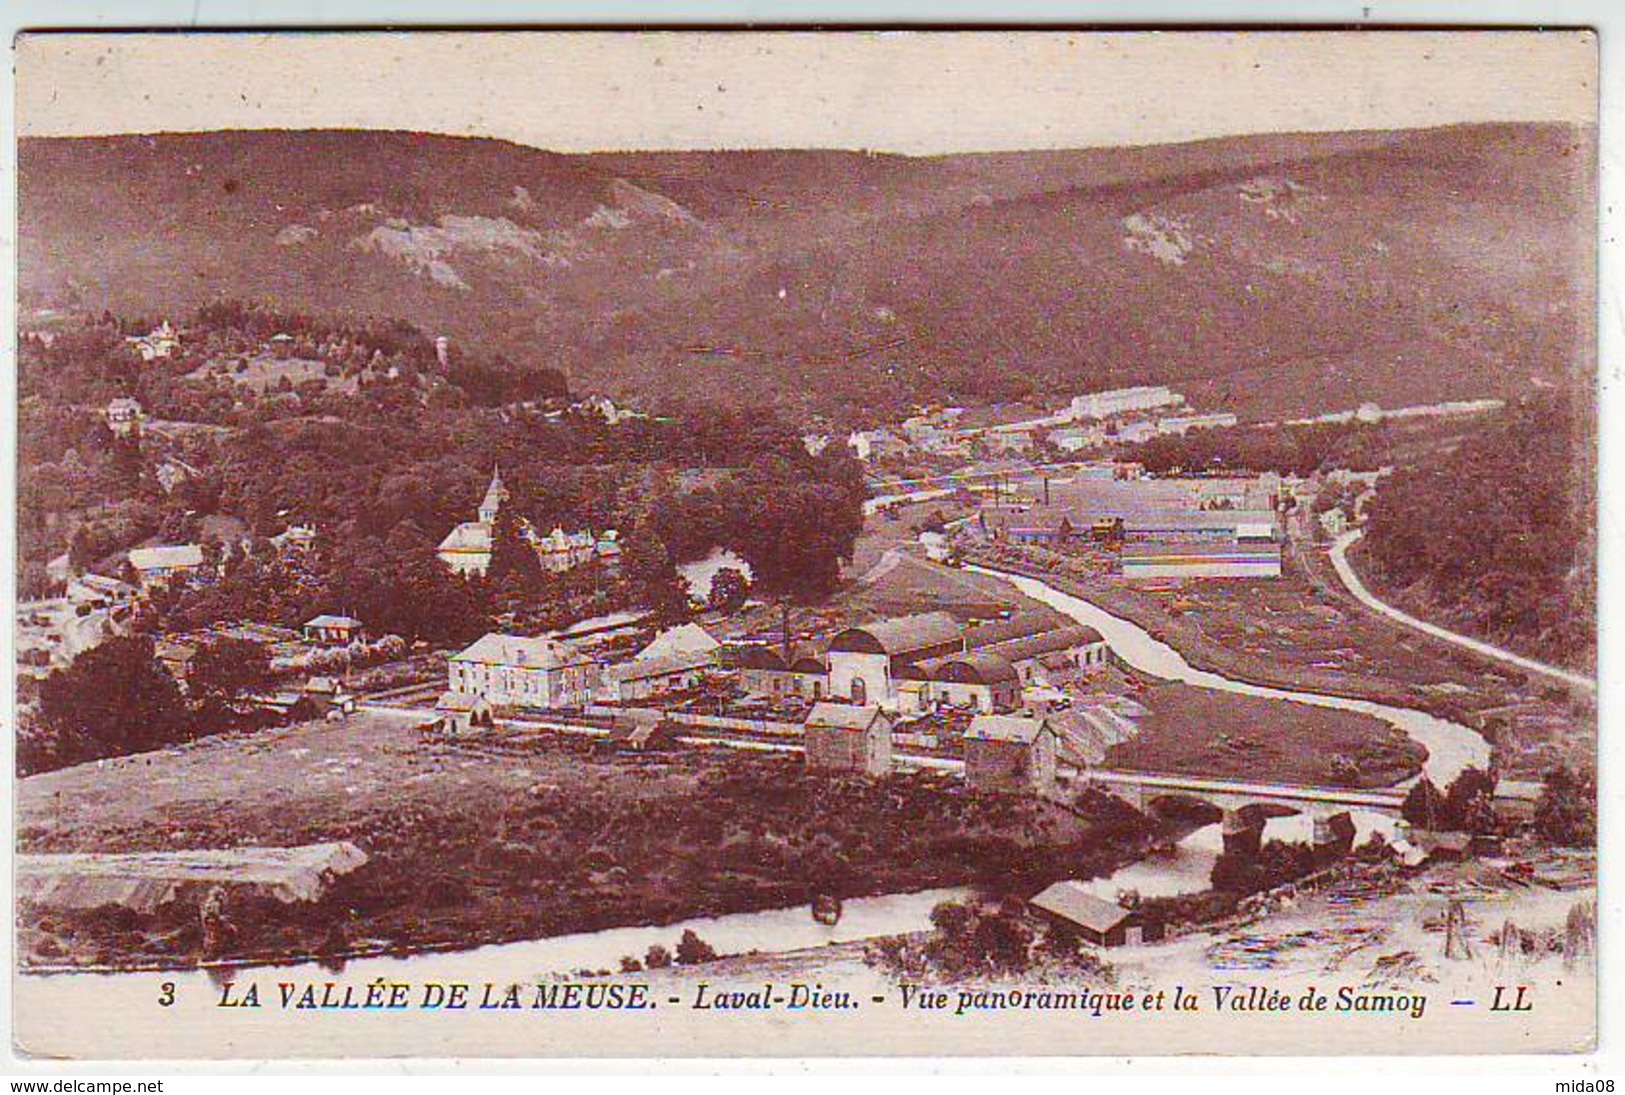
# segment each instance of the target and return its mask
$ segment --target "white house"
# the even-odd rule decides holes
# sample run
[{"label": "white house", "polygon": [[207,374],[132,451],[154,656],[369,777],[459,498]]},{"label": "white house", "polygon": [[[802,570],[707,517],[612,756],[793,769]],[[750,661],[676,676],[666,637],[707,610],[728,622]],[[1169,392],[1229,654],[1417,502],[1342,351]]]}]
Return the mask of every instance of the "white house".
[{"label": "white house", "polygon": [[488,488],[478,508],[476,521],[460,523],[443,540],[437,550],[438,558],[455,573],[469,575],[483,575],[489,567],[492,552],[494,525],[502,505],[508,500],[510,493],[501,478],[499,469],[494,469]]},{"label": "white house", "polygon": [[549,637],[527,637],[491,632],[448,660],[448,690],[483,696],[494,707],[566,708],[583,706],[590,702],[597,671],[593,661],[573,645]]},{"label": "white house", "polygon": [[686,623],[663,630],[647,645],[635,655],[636,660],[695,654],[712,656],[722,644],[703,627],[694,623]]},{"label": "white house", "polygon": [[150,362],[160,358],[169,358],[180,345],[180,341],[176,332],[167,319],[151,332],[145,335],[127,337],[125,341],[140,355],[144,362]]},{"label": "white house", "polygon": [[315,617],[302,624],[303,638],[308,642],[326,645],[345,645],[364,637],[364,626],[360,620],[347,616],[323,614]]},{"label": "white house", "polygon": [[630,703],[649,699],[662,694],[696,687],[703,681],[714,663],[710,652],[688,651],[649,657],[639,657],[627,662],[611,666],[604,671],[602,691],[605,699],[616,703]]},{"label": "white house", "polygon": [[1074,397],[1069,407],[1069,416],[1073,419],[1101,419],[1120,414],[1183,403],[1184,397],[1165,386],[1144,386],[1095,392]]},{"label": "white house", "polygon": [[1235,413],[1210,413],[1202,414],[1164,417],[1157,422],[1159,431],[1166,435],[1183,435],[1193,429],[1231,428],[1238,425],[1239,419]]},{"label": "white house", "polygon": [[138,432],[145,417],[143,406],[132,397],[119,397],[110,401],[105,411],[105,417],[110,430],[117,436],[129,436]]},{"label": "white house", "polygon": [[313,526],[291,525],[282,532],[270,538],[270,543],[280,553],[295,551],[305,551],[314,547],[317,537],[317,532]]},{"label": "white house", "polygon": [[197,544],[168,545],[131,549],[128,554],[128,559],[142,586],[177,575],[189,576],[200,572],[204,566],[203,548]]}]

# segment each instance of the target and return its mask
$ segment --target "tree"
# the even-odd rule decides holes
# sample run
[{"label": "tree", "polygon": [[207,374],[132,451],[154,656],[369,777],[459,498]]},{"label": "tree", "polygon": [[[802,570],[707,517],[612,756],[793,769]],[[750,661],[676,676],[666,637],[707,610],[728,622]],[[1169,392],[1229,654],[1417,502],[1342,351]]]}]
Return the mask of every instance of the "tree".
[{"label": "tree", "polygon": [[1493,773],[1468,766],[1447,787],[1444,803],[1444,819],[1446,828],[1474,833],[1490,833],[1496,828],[1494,793],[1498,781]]},{"label": "tree", "polygon": [[838,585],[842,563],[850,561],[863,524],[862,502],[866,492],[860,466],[849,457],[819,455],[808,469],[798,469],[785,459],[773,459],[751,467],[740,479],[736,487],[743,506],[734,514],[727,535],[751,567],[755,588],[779,603],[784,646],[788,647],[790,606],[794,603],[815,603],[828,597]]},{"label": "tree", "polygon": [[542,585],[543,573],[536,551],[527,538],[519,518],[507,510],[498,511],[492,534],[492,551],[486,577],[493,585],[523,593],[532,593]]},{"label": "tree", "polygon": [[206,718],[218,718],[230,712],[245,694],[264,688],[269,676],[269,656],[265,645],[251,640],[231,637],[216,637],[202,644],[195,653],[189,665],[187,676],[189,693],[198,701]]},{"label": "tree", "polygon": [[715,950],[691,929],[685,929],[680,939],[675,952],[677,963],[684,965],[696,965],[714,960],[717,956]]},{"label": "tree", "polygon": [[1415,783],[1407,794],[1401,805],[1401,813],[1405,820],[1422,829],[1431,831],[1440,829],[1445,825],[1446,812],[1444,799],[1436,786],[1425,775]]},{"label": "tree", "polygon": [[750,587],[747,579],[739,569],[731,567],[725,567],[718,570],[713,576],[706,605],[712,610],[730,615],[739,611],[745,604],[748,597]]},{"label": "tree", "polygon": [[665,542],[651,524],[645,523],[636,528],[623,551],[622,568],[635,598],[649,609],[657,624],[664,625],[679,622],[688,616],[689,598],[686,585]]},{"label": "tree", "polygon": [[194,726],[178,685],[156,660],[153,642],[145,637],[115,637],[77,657],[72,664],[51,674],[40,686],[40,715],[46,729],[57,738],[56,754],[62,764],[145,751],[192,737]]},{"label": "tree", "polygon": [[1565,767],[1558,767],[1547,773],[1542,792],[1534,811],[1534,825],[1541,836],[1555,844],[1576,847],[1595,847],[1597,836],[1597,792],[1595,772],[1577,772]]}]

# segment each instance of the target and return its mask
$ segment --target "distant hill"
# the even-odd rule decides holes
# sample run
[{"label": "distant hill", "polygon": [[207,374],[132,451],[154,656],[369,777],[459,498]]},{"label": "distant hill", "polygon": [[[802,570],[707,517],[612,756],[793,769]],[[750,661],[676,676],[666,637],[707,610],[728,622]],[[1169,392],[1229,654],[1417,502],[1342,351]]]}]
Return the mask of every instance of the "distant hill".
[{"label": "distant hill", "polygon": [[1510,393],[1591,374],[1594,131],[1555,126],[1487,125],[1421,131],[1243,137],[1157,147],[933,157],[783,151],[562,155],[498,141],[389,132],[275,131],[25,140],[19,146],[20,279],[24,300],[159,318],[225,295],[270,301],[294,310],[400,316],[459,342],[566,369],[574,386],[661,401],[728,392],[855,420],[916,401],[1005,399],[1137,382],[1171,382],[1201,402],[1258,416]]}]

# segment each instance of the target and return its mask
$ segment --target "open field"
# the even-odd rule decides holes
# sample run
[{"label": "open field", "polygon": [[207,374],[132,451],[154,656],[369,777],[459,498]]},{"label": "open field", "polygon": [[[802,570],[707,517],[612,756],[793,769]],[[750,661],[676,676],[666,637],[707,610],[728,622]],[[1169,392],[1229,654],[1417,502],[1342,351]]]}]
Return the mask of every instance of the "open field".
[{"label": "open field", "polygon": [[[1018,556],[1052,576],[1053,582],[1138,625],[1179,650],[1192,665],[1258,684],[1346,696],[1419,709],[1480,729],[1498,748],[1498,762],[1507,774],[1535,776],[1556,762],[1592,753],[1595,710],[1570,698],[1566,691],[1395,624],[1368,611],[1341,587],[1321,550],[1299,546],[1285,553],[1282,578],[1269,580],[1194,580],[1175,584],[1139,585],[1101,574],[1067,575],[1055,568],[1065,557],[1026,548]],[[1015,563],[1017,556],[1006,550],[997,562]]]},{"label": "open field", "polygon": [[1141,735],[1110,748],[1104,765],[1112,768],[1251,780],[1266,779],[1289,783],[1367,788],[1388,787],[1419,772],[1426,750],[1380,720],[1359,714],[1224,693],[1178,684],[1155,684],[1139,697],[1149,713],[1139,721]]},{"label": "open field", "polygon": [[[371,860],[310,905],[234,908],[237,937],[226,953],[243,956],[460,946],[797,904],[822,891],[850,896],[980,882],[1023,887],[1070,875],[1098,873],[1136,856],[1148,834],[1131,811],[1077,812],[1023,798],[971,794],[953,777],[911,773],[881,781],[810,779],[796,758],[736,751],[692,750],[662,758],[592,757],[589,742],[542,732],[455,744],[423,739],[410,716],[363,714],[338,723],[310,723],[253,735],[215,739],[40,775],[19,783],[19,849],[25,852],[178,849],[352,840]],[[168,906],[149,918],[36,911],[26,917],[21,949],[32,962],[195,962],[201,946],[196,910]]]},{"label": "open field", "polygon": [[326,376],[326,362],[317,359],[294,358],[281,359],[266,353],[243,359],[241,367],[233,363],[224,361],[209,361],[188,375],[188,379],[204,380],[213,375],[219,375],[263,393],[275,387],[284,379],[294,386],[313,380],[321,382],[330,389],[353,395],[358,389],[356,377]]}]

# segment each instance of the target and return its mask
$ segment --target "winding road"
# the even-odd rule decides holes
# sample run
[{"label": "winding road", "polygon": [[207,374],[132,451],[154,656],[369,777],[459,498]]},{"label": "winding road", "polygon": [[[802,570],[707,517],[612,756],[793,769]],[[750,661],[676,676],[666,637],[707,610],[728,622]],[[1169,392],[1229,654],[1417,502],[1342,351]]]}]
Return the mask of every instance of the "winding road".
[{"label": "winding road", "polygon": [[1329,553],[1331,563],[1340,580],[1352,595],[1367,607],[1390,619],[1407,627],[1489,658],[1564,683],[1595,696],[1597,685],[1594,679],[1519,655],[1491,644],[1456,633],[1414,617],[1380,600],[1371,593],[1354,570],[1347,557],[1348,549],[1362,537],[1363,530],[1356,529],[1345,533],[1335,541]]}]

